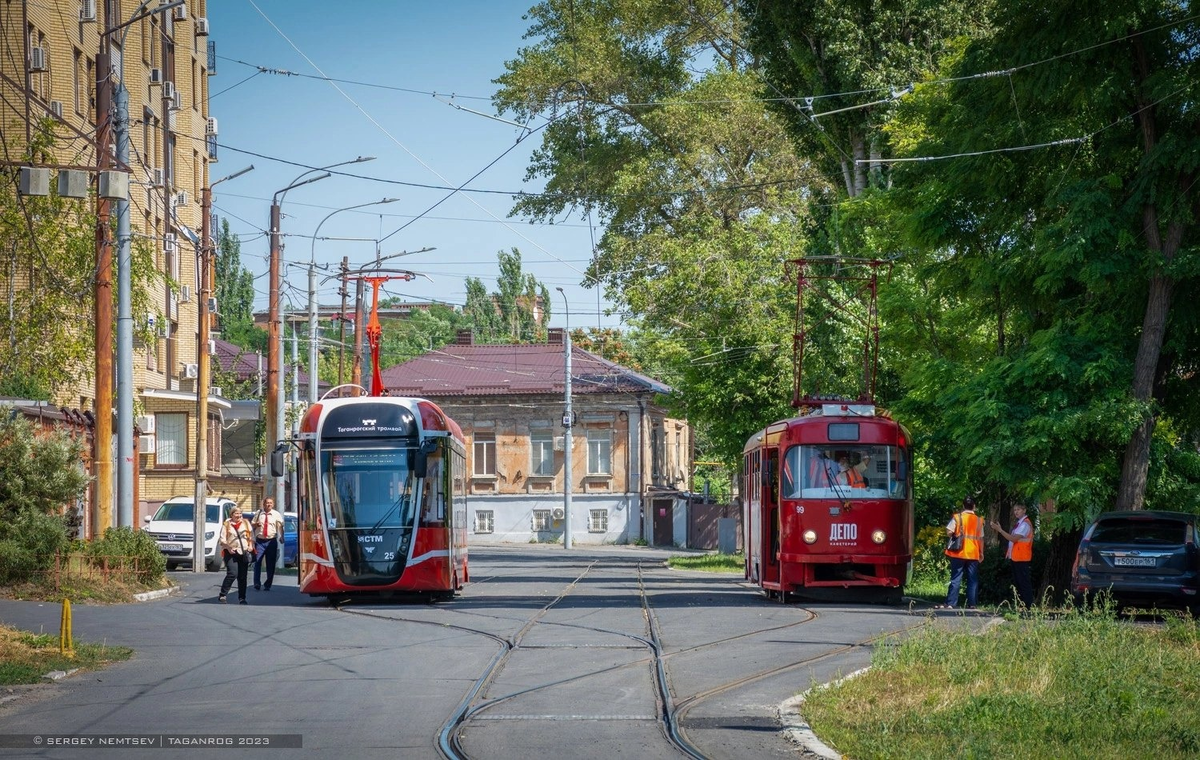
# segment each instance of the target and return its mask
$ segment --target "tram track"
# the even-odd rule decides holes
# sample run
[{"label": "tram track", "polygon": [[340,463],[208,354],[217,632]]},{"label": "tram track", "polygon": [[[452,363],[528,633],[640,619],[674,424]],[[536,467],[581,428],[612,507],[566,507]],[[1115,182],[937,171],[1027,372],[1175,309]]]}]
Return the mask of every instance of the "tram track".
[{"label": "tram track", "polygon": [[[811,623],[821,616],[812,609],[791,607],[804,618],[777,625],[770,625],[667,652],[663,639],[662,627],[654,607],[652,589],[648,587],[646,562],[636,562],[636,587],[645,631],[640,633],[571,622],[545,620],[545,616],[571,594],[599,563],[593,560],[552,598],[522,621],[519,617],[483,616],[521,627],[506,635],[470,625],[399,616],[339,606],[338,611],[393,622],[429,625],[484,637],[496,643],[497,649],[435,736],[437,752],[449,760],[470,760],[472,756],[464,742],[464,730],[482,720],[590,719],[595,720],[656,720],[663,740],[682,756],[695,759],[712,757],[698,740],[688,734],[687,717],[690,711],[716,696],[858,649],[870,647],[894,634],[884,634],[844,644],[812,656],[795,659],[679,697],[671,686],[671,659]],[[483,714],[515,699],[574,683],[583,684],[602,674],[650,666],[656,715],[607,715],[498,715],[487,718]],[[623,663],[552,679],[486,698],[482,696],[494,686],[516,650],[553,647],[578,648],[642,649],[647,655]],[[623,638],[629,642],[629,647],[616,644],[521,645],[538,624]],[[438,610],[459,615],[481,615],[479,611],[439,605]],[[509,576],[525,578],[523,574],[498,573],[489,579]]]}]

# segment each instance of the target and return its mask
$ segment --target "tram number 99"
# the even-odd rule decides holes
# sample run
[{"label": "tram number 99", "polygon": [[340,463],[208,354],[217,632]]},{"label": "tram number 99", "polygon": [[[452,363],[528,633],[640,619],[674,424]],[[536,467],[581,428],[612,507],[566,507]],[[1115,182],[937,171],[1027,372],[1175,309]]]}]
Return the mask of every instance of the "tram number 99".
[{"label": "tram number 99", "polygon": [[804,506],[802,505],[796,505],[795,510],[797,514],[804,514],[805,510]]}]

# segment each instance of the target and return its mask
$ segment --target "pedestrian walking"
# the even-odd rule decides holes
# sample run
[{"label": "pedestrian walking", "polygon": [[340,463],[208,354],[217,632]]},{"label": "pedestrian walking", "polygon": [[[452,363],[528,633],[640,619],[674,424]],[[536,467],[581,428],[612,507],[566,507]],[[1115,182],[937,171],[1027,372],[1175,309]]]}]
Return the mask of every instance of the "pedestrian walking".
[{"label": "pedestrian walking", "polygon": [[1031,577],[1031,569],[1033,534],[1033,526],[1023,505],[1014,505],[1011,512],[1013,524],[1012,532],[1004,531],[997,521],[992,521],[989,525],[1009,542],[1005,556],[1010,560],[1013,583],[1020,601],[1025,608],[1032,607],[1034,599]]},{"label": "pedestrian walking", "polygon": [[254,542],[249,521],[244,519],[239,507],[232,505],[229,509],[229,517],[222,523],[218,547],[222,551],[227,573],[218,596],[218,601],[224,604],[235,579],[238,585],[238,599],[240,604],[247,604],[246,593],[248,564],[254,552]]},{"label": "pedestrian walking", "polygon": [[975,512],[975,500],[968,495],[962,502],[963,510],[957,513],[946,527],[948,543],[945,553],[950,559],[950,581],[945,605],[938,605],[938,609],[955,609],[958,605],[961,581],[966,576],[966,596],[968,609],[975,609],[977,604],[978,576],[978,569],[983,557],[983,521]]},{"label": "pedestrian walking", "polygon": [[[254,515],[252,522],[252,528],[257,551],[254,559],[253,586],[256,591],[262,589],[270,591],[272,585],[278,556],[279,546],[283,539],[284,519],[281,513],[274,508],[274,500],[268,496],[263,502],[261,510]],[[262,566],[266,563],[266,584],[261,584]]]}]

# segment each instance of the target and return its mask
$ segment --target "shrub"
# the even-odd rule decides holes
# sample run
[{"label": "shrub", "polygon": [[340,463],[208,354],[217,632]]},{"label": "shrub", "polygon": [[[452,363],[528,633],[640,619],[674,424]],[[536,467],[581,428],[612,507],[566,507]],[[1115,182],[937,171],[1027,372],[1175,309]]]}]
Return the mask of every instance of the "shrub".
[{"label": "shrub", "polygon": [[920,529],[915,538],[913,564],[913,579],[921,581],[935,581],[944,580],[949,577],[949,561],[944,553],[946,546],[946,532],[942,525],[930,525]]},{"label": "shrub", "polygon": [[0,583],[17,583],[31,580],[34,575],[53,566],[56,553],[67,549],[70,544],[66,526],[61,516],[53,514],[45,514],[30,510],[23,510],[8,524],[0,524]]},{"label": "shrub", "polygon": [[157,544],[146,532],[135,531],[128,527],[107,528],[101,538],[88,545],[85,554],[94,565],[100,565],[107,559],[110,567],[129,562],[132,579],[145,584],[153,583],[161,579],[165,573],[166,561]]}]

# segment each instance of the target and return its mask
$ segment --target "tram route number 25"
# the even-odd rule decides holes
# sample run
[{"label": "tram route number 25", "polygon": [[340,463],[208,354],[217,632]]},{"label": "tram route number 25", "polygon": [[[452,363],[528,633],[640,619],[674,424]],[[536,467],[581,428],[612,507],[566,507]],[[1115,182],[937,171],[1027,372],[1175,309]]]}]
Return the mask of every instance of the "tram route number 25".
[{"label": "tram route number 25", "polygon": [[383,556],[383,561],[389,561],[394,560],[395,556],[395,552],[385,552]]}]

